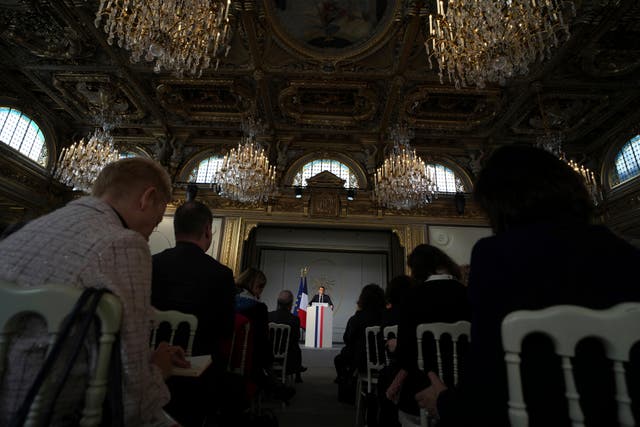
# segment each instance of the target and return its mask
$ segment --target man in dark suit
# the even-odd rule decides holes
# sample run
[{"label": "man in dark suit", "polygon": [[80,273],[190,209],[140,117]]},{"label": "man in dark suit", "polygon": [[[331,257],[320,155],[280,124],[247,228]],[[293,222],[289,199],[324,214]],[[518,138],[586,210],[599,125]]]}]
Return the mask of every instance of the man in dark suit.
[{"label": "man in dark suit", "polygon": [[184,425],[200,424],[206,410],[210,409],[214,397],[205,401],[205,396],[211,396],[215,389],[216,377],[225,364],[223,360],[222,345],[225,340],[230,340],[233,331],[234,317],[235,285],[232,270],[217,261],[205,252],[210,246],[212,241],[212,214],[209,208],[201,202],[187,201],[176,210],[174,218],[174,227],[176,246],[153,256],[152,305],[160,310],[175,310],[195,315],[198,320],[198,326],[193,345],[193,355],[211,354],[213,359],[212,367],[197,379],[187,378],[177,378],[168,382],[172,393],[172,400],[166,410]]},{"label": "man in dark suit", "polygon": [[291,329],[290,331],[289,344],[287,355],[287,373],[296,373],[296,382],[302,382],[300,373],[306,371],[306,367],[302,367],[301,354],[301,350],[299,345],[300,335],[300,322],[299,318],[291,313],[293,302],[293,295],[291,291],[287,290],[282,290],[279,295],[277,302],[277,310],[273,311],[269,313],[269,322],[289,325]]},{"label": "man in dark suit", "polygon": [[331,299],[329,295],[325,294],[325,290],[324,286],[320,286],[318,289],[318,293],[313,297],[309,303],[309,305],[310,305],[315,302],[322,303],[328,303],[332,310],[333,308],[333,304]]}]

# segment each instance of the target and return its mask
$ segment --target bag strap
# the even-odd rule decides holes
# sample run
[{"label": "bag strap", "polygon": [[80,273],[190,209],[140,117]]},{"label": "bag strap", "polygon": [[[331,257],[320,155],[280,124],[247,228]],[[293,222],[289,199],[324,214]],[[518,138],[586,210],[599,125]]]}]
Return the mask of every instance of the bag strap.
[{"label": "bag strap", "polygon": [[98,305],[103,295],[106,291],[105,289],[93,289],[90,293],[88,302],[86,304],[86,309],[80,312],[77,319],[77,325],[79,332],[71,336],[71,342],[68,346],[71,355],[67,357],[62,373],[52,387],[52,397],[43,417],[44,425],[50,425],[56,402],[71,371],[85,342],[88,331],[93,322]]},{"label": "bag strap", "polygon": [[20,407],[12,419],[10,425],[12,427],[19,427],[23,425],[27,417],[32,404],[44,382],[50,373],[68,339],[71,330],[74,324],[78,324],[79,332],[75,335],[71,347],[71,357],[67,357],[62,374],[53,386],[53,397],[44,416],[45,425],[49,424],[56,401],[72,368],[86,338],[87,333],[95,314],[99,302],[103,294],[108,291],[104,289],[86,288],[76,302],[71,312],[65,319],[60,331],[36,377]]}]

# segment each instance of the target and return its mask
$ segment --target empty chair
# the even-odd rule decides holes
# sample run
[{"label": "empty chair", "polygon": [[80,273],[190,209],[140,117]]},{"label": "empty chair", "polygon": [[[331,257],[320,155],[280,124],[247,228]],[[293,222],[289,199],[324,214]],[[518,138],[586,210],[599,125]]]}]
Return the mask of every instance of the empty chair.
[{"label": "empty chair", "polygon": [[[521,427],[528,426],[529,418],[524,400],[520,369],[520,358],[522,342],[527,335],[534,333],[542,333],[550,337],[553,342],[556,352],[562,359],[562,366],[569,411],[569,417],[573,426],[584,426],[585,418],[579,401],[580,396],[576,386],[572,362],[578,342],[585,338],[596,337],[603,343],[607,358],[613,361],[613,377],[615,381],[618,423],[623,426],[634,426],[630,400],[625,379],[626,369],[625,363],[629,362],[631,346],[640,341],[640,303],[623,303],[605,310],[595,310],[576,306],[560,305],[534,311],[525,310],[513,312],[506,316],[502,323],[502,338],[507,369],[509,396],[509,416],[512,427]],[[615,420],[611,420],[610,425],[615,425]]]},{"label": "empty chair", "polygon": [[363,407],[362,402],[365,395],[363,391],[363,382],[366,382],[367,394],[372,393],[374,389],[373,385],[377,383],[378,377],[378,373],[385,365],[386,361],[386,357],[383,352],[383,346],[381,343],[381,330],[380,326],[370,326],[365,329],[366,368],[366,373],[358,373],[356,392],[356,426],[361,426]]},{"label": "empty chair", "polygon": [[195,335],[197,331],[198,321],[195,315],[188,314],[173,310],[169,310],[165,311],[155,310],[155,326],[152,332],[151,343],[153,348],[157,345],[158,331],[163,323],[169,323],[171,330],[168,342],[173,345],[177,329],[181,324],[186,323],[189,325],[189,332],[187,344],[185,350],[185,354],[188,358],[191,354]]},{"label": "empty chair", "polygon": [[[83,290],[66,286],[54,285],[26,288],[0,282],[0,354],[0,378],[4,375],[7,365],[7,352],[12,335],[19,332],[20,318],[24,314],[40,316],[45,322],[50,344],[54,343],[61,330],[65,317],[70,313]],[[95,368],[89,375],[80,424],[82,426],[98,426],[102,423],[103,405],[107,388],[109,366],[114,342],[120,328],[122,315],[122,306],[117,297],[108,293],[102,295],[97,307],[96,315],[100,322]],[[42,417],[50,397],[50,382],[45,380],[30,408],[24,426],[34,426],[43,423]]]},{"label": "empty chair", "polygon": [[286,375],[288,347],[289,349],[290,325],[282,324],[271,322],[269,324],[269,333],[270,341],[272,346],[274,359],[273,368],[274,373],[282,372],[280,378],[282,383],[285,384],[287,375]]},{"label": "empty chair", "polygon": [[[417,326],[416,333],[418,353],[418,367],[421,371],[425,369],[425,364],[422,344],[424,335],[428,332],[432,333],[435,341],[436,351],[437,373],[440,378],[443,378],[444,372],[443,354],[441,350],[441,340],[444,335],[450,336],[452,341],[452,355],[451,365],[453,369],[453,384],[447,384],[450,386],[456,386],[459,382],[459,365],[460,353],[458,344],[462,336],[466,336],[470,340],[470,322],[466,321],[461,321],[454,323],[433,323],[421,324]],[[429,417],[427,412],[422,407],[420,410],[420,422],[422,427],[429,425]]]}]

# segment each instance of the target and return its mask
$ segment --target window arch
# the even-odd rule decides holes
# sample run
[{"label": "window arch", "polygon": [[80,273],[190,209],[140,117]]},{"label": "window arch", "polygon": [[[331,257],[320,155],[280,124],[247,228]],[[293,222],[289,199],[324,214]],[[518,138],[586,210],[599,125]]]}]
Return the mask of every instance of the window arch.
[{"label": "window arch", "polygon": [[346,164],[334,159],[322,158],[320,159],[316,159],[304,164],[296,173],[293,180],[293,185],[296,186],[307,187],[307,179],[308,179],[324,171],[328,171],[339,177],[345,181],[344,186],[347,188],[359,188],[359,184],[355,173]]},{"label": "window arch", "polygon": [[464,192],[465,190],[462,180],[458,177],[455,174],[451,169],[441,164],[431,163],[425,166],[435,181],[436,191],[440,193],[454,193],[460,191]]},{"label": "window arch", "polygon": [[0,141],[4,143],[44,167],[47,167],[48,152],[43,132],[37,124],[29,117],[24,114],[20,111],[9,107],[0,107]]},{"label": "window arch", "polygon": [[121,147],[118,151],[119,159],[138,157],[142,157],[149,158],[149,154],[145,150],[138,146],[128,147]]},{"label": "window arch", "polygon": [[639,134],[629,140],[620,150],[615,157],[614,168],[611,178],[611,186],[615,186],[632,179],[640,175],[640,134]]},{"label": "window arch", "polygon": [[188,181],[194,183],[209,183],[213,182],[213,178],[216,172],[221,168],[223,162],[224,156],[214,155],[201,160],[198,164],[190,173],[189,176]]}]

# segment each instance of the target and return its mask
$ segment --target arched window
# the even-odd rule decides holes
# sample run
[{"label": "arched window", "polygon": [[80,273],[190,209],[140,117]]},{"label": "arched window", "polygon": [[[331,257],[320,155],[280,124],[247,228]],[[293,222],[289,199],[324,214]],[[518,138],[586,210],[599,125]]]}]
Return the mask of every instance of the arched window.
[{"label": "arched window", "polygon": [[640,135],[636,135],[627,142],[618,153],[615,159],[615,170],[612,174],[611,184],[614,186],[627,181],[640,175]]},{"label": "arched window", "polygon": [[37,124],[30,118],[18,110],[6,107],[0,107],[0,141],[8,145],[35,162],[45,167],[47,166],[48,152],[43,133]]},{"label": "arched window", "polygon": [[344,188],[359,188],[356,176],[352,170],[345,164],[333,159],[317,159],[303,165],[296,174],[293,180],[293,185],[296,186],[307,187],[307,182],[306,180],[324,171],[328,171],[339,177],[345,181]]},{"label": "arched window", "polygon": [[212,156],[202,160],[192,171],[189,176],[188,182],[199,183],[211,183],[215,174],[220,168],[223,162],[223,156]]},{"label": "arched window", "polygon": [[462,181],[458,178],[452,170],[440,164],[427,164],[426,166],[429,171],[430,169],[430,175],[434,177],[437,191],[441,193],[454,193],[458,191],[465,191]]}]

